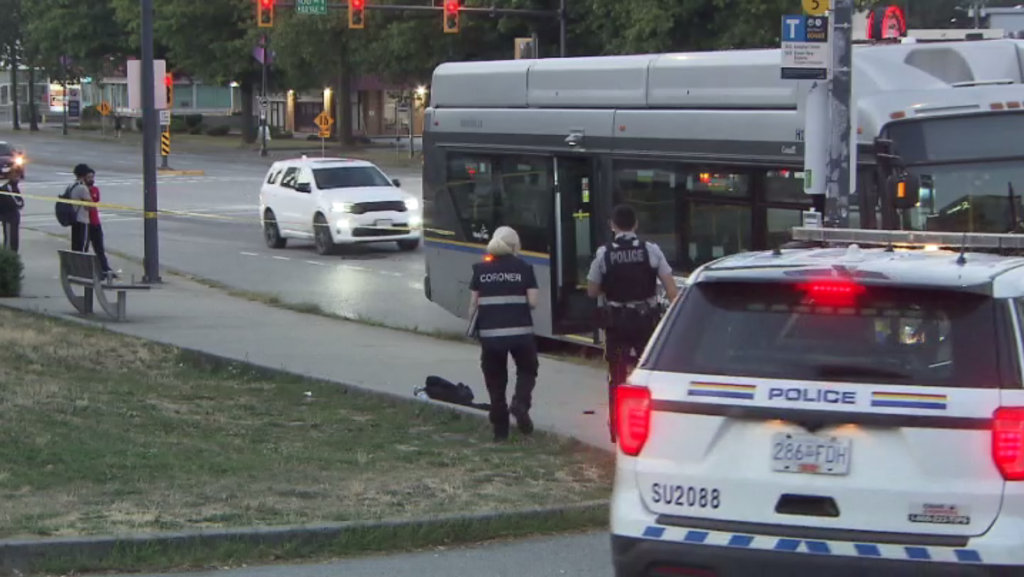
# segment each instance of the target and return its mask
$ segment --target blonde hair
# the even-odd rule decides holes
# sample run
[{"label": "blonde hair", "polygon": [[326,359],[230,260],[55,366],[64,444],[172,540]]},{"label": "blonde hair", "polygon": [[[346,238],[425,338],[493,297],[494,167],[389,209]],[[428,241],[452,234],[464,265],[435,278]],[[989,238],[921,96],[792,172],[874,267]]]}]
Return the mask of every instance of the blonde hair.
[{"label": "blonde hair", "polygon": [[495,256],[514,255],[518,255],[520,251],[521,246],[519,237],[515,230],[506,226],[502,226],[495,230],[493,235],[487,246],[488,253]]}]

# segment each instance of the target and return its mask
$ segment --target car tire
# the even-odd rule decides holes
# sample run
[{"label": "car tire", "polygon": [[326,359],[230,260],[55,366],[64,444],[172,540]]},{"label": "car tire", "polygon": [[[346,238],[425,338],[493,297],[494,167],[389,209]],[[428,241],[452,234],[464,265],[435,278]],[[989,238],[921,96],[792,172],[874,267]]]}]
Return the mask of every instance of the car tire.
[{"label": "car tire", "polygon": [[409,240],[401,240],[397,241],[398,248],[403,251],[409,252],[414,251],[419,247],[420,243],[420,239],[413,239]]},{"label": "car tire", "polygon": [[264,237],[267,247],[273,249],[281,249],[285,248],[287,244],[287,240],[281,236],[279,228],[276,222],[276,217],[272,211],[267,210],[264,216]]},{"label": "car tire", "polygon": [[334,242],[332,237],[330,228],[324,216],[318,213],[314,219],[314,242],[317,253],[325,256],[334,254],[337,250],[337,246]]}]

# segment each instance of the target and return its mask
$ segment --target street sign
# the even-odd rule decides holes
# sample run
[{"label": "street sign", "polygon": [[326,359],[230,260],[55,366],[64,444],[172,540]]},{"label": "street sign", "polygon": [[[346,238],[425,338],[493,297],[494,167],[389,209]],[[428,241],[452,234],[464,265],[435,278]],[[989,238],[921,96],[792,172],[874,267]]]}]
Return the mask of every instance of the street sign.
[{"label": "street sign", "polygon": [[321,131],[329,130],[334,121],[326,112],[323,112],[314,119],[314,122]]},{"label": "street sign", "polygon": [[160,112],[160,126],[170,126],[171,122],[171,111],[166,109],[158,111]]},{"label": "street sign", "polygon": [[[142,64],[140,60],[127,60],[128,82],[128,108],[136,110],[143,110],[141,75]],[[165,82],[166,72],[166,60],[154,60],[154,100],[156,109],[165,109],[169,107],[166,97],[168,92]]]},{"label": "street sign", "polygon": [[265,112],[268,108],[268,100],[265,98],[261,98],[259,102],[259,106],[261,110]]},{"label": "street sign", "polygon": [[103,100],[97,107],[98,112],[104,117],[108,116],[111,112],[111,108],[110,104]]},{"label": "street sign", "polygon": [[326,0],[296,0],[296,13],[303,14],[326,15],[328,12],[327,4]]},{"label": "street sign", "polygon": [[823,16],[830,8],[830,0],[802,0],[802,7],[807,14],[813,16]]},{"label": "street sign", "polygon": [[331,133],[330,129],[321,129],[319,132],[319,136],[320,138],[325,139],[330,137]]},{"label": "street sign", "polygon": [[829,17],[813,16],[791,15],[782,17],[782,47],[781,78],[795,80],[830,80],[832,69],[832,62],[829,38]]}]

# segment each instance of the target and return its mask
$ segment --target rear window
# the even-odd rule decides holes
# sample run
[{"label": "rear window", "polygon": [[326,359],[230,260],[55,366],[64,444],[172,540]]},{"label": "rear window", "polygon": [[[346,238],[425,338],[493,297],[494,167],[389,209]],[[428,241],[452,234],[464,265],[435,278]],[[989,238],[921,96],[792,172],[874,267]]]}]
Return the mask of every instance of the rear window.
[{"label": "rear window", "polygon": [[997,307],[992,299],[968,293],[866,286],[855,287],[860,294],[839,297],[813,290],[829,287],[791,284],[712,282],[697,284],[688,291],[670,327],[662,336],[645,368],[661,371],[781,379],[975,388],[987,388],[1020,384],[1018,379],[999,369],[1000,315],[1005,315],[1005,307]]},{"label": "rear window", "polygon": [[323,190],[360,187],[393,187],[393,185],[379,169],[372,167],[339,167],[335,168],[314,169],[313,173],[318,189]]}]

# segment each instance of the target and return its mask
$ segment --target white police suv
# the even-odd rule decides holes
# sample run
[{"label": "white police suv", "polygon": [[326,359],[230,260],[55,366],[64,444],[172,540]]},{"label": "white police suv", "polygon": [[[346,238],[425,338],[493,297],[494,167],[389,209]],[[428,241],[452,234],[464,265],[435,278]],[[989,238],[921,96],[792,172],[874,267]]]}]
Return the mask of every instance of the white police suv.
[{"label": "white police suv", "polygon": [[710,263],[694,273],[655,334],[639,366],[618,394],[619,451],[611,517],[614,563],[617,577],[650,576],[741,577],[1024,576],[1024,399],[1022,341],[1024,326],[1024,258],[994,255],[979,249],[1002,247],[1024,249],[1024,235],[951,234],[803,228],[794,230],[794,239],[820,242],[813,248],[739,254]]}]

